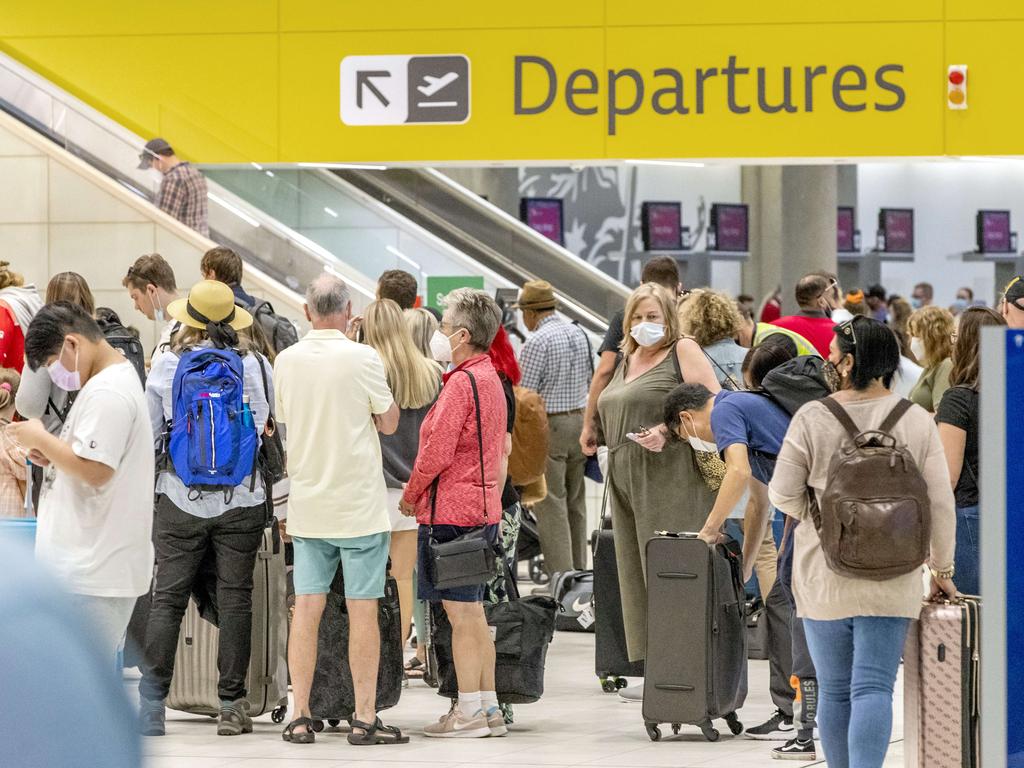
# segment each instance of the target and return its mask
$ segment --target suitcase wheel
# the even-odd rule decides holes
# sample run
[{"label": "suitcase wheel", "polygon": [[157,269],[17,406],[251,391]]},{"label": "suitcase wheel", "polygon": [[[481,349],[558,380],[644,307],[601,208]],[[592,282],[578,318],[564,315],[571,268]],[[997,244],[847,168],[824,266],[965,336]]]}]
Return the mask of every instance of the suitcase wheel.
[{"label": "suitcase wheel", "polygon": [[719,740],[720,734],[718,730],[713,727],[709,726],[702,727],[702,732],[706,740],[710,742],[715,742]]},{"label": "suitcase wheel", "polygon": [[613,693],[618,689],[614,680],[605,678],[601,678],[600,682],[603,692],[608,693]]},{"label": "suitcase wheel", "polygon": [[340,723],[340,719],[329,719],[327,720],[329,727],[334,728],[338,727]]},{"label": "suitcase wheel", "polygon": [[725,719],[732,734],[737,736],[743,733],[744,727],[738,718],[735,712],[726,715]]},{"label": "suitcase wheel", "polygon": [[287,711],[287,706],[281,706],[274,709],[271,714],[271,719],[273,723],[279,724],[283,722],[285,718]]},{"label": "suitcase wheel", "polygon": [[660,741],[662,736],[661,731],[657,724],[649,723],[645,725],[647,733],[651,741],[656,742]]},{"label": "suitcase wheel", "polygon": [[625,678],[619,677],[615,679],[615,687],[620,690],[625,688],[628,686],[628,682]]},{"label": "suitcase wheel", "polygon": [[542,556],[538,556],[531,559],[528,564],[528,571],[529,577],[534,584],[543,585],[549,583],[550,579],[548,575],[544,570]]},{"label": "suitcase wheel", "polygon": [[678,735],[680,732],[681,728],[681,724],[677,723],[673,723],[671,726],[672,731],[673,735]]}]

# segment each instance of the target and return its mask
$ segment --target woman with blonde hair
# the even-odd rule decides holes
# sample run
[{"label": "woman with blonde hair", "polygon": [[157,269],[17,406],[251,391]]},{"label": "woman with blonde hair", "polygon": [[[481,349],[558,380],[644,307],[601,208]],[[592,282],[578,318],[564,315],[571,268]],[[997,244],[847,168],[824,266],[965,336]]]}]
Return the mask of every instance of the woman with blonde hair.
[{"label": "woman with blonde hair", "polygon": [[403,643],[409,635],[413,610],[413,574],[417,557],[417,523],[415,519],[402,515],[399,510],[403,490],[410,477],[419,448],[420,429],[427,413],[436,399],[441,386],[441,370],[438,364],[424,356],[417,347],[399,305],[389,298],[372,302],[365,310],[363,323],[364,341],[378,352],[385,368],[387,380],[400,411],[398,429],[391,435],[380,434],[380,439],[385,479],[388,491],[388,506],[392,529],[390,548],[391,572],[398,585]]},{"label": "woman with blonde hair", "polygon": [[680,441],[667,441],[667,430],[662,420],[665,396],[683,381],[704,384],[712,394],[722,389],[709,361],[695,340],[681,337],[674,296],[656,284],[644,284],[633,291],[627,303],[623,323],[622,360],[598,401],[598,413],[609,452],[606,482],[613,522],[624,621],[629,659],[634,662],[646,657],[646,618],[645,545],[655,530],[698,531],[703,527],[716,496],[701,476],[691,444]]},{"label": "woman with blonde hair", "polygon": [[680,306],[679,315],[682,333],[693,338],[700,346],[710,361],[721,386],[727,389],[742,389],[742,363],[748,350],[737,343],[735,338],[743,327],[743,320],[735,302],[723,293],[709,290],[698,290],[691,292],[688,300]]},{"label": "woman with blonde hair", "polygon": [[907,328],[910,339],[910,349],[917,363],[925,369],[910,393],[909,399],[932,413],[936,411],[943,395],[950,385],[949,381],[953,365],[951,360],[955,327],[954,318],[948,310],[937,306],[927,306],[913,312],[908,321]]},{"label": "woman with blonde hair", "polygon": [[0,261],[0,367],[10,368],[21,374],[24,364],[24,340],[31,320],[43,305],[35,286],[31,284],[27,285],[22,275],[10,269],[10,264],[6,261]]},{"label": "woman with blonde hair", "polygon": [[430,349],[430,339],[439,326],[437,318],[428,310],[421,307],[404,310],[404,318],[416,348],[428,359],[433,359]]},{"label": "woman with blonde hair", "polygon": [[[0,448],[0,518],[23,517],[29,513],[25,504],[25,498],[27,486],[27,469],[26,456],[5,432],[2,448]],[[15,412],[15,398],[19,389],[20,375],[12,369],[0,368],[0,430],[4,430],[12,422]]]}]

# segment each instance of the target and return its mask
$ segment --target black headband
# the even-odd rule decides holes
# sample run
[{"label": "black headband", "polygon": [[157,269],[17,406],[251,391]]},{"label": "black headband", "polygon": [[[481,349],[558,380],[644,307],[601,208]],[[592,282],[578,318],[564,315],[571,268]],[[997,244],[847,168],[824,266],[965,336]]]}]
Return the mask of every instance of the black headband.
[{"label": "black headband", "polygon": [[190,317],[199,322],[205,325],[221,323],[229,324],[230,322],[234,320],[236,312],[234,306],[233,307],[231,313],[221,321],[212,321],[193,307],[190,302],[186,302],[186,310]]}]

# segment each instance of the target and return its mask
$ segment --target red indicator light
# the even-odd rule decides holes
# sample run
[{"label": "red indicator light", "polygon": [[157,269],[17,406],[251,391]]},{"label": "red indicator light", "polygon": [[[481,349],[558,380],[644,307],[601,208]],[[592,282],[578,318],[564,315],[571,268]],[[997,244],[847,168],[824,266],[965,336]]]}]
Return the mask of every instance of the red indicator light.
[{"label": "red indicator light", "polygon": [[954,85],[961,85],[965,81],[965,77],[963,72],[959,70],[955,70],[949,73],[949,82]]}]

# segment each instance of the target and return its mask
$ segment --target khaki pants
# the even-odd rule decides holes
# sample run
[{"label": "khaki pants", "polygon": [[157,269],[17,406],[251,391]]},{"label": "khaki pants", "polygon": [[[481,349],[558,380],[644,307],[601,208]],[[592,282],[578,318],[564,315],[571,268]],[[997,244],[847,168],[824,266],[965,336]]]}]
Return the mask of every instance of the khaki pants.
[{"label": "khaki pants", "polygon": [[532,508],[538,520],[538,531],[546,572],[550,574],[571,570],[581,570],[587,568],[587,544],[588,536],[586,514],[584,475],[586,460],[579,443],[583,422],[583,411],[549,414],[549,447],[546,471],[547,497]]},{"label": "khaki pants", "polygon": [[[755,568],[762,599],[767,605],[768,597],[776,581],[778,553],[775,544],[772,525],[770,516],[763,541],[755,557]],[[745,539],[750,533],[747,518],[743,518],[743,529]],[[774,516],[774,509],[770,509],[769,515]]]}]

